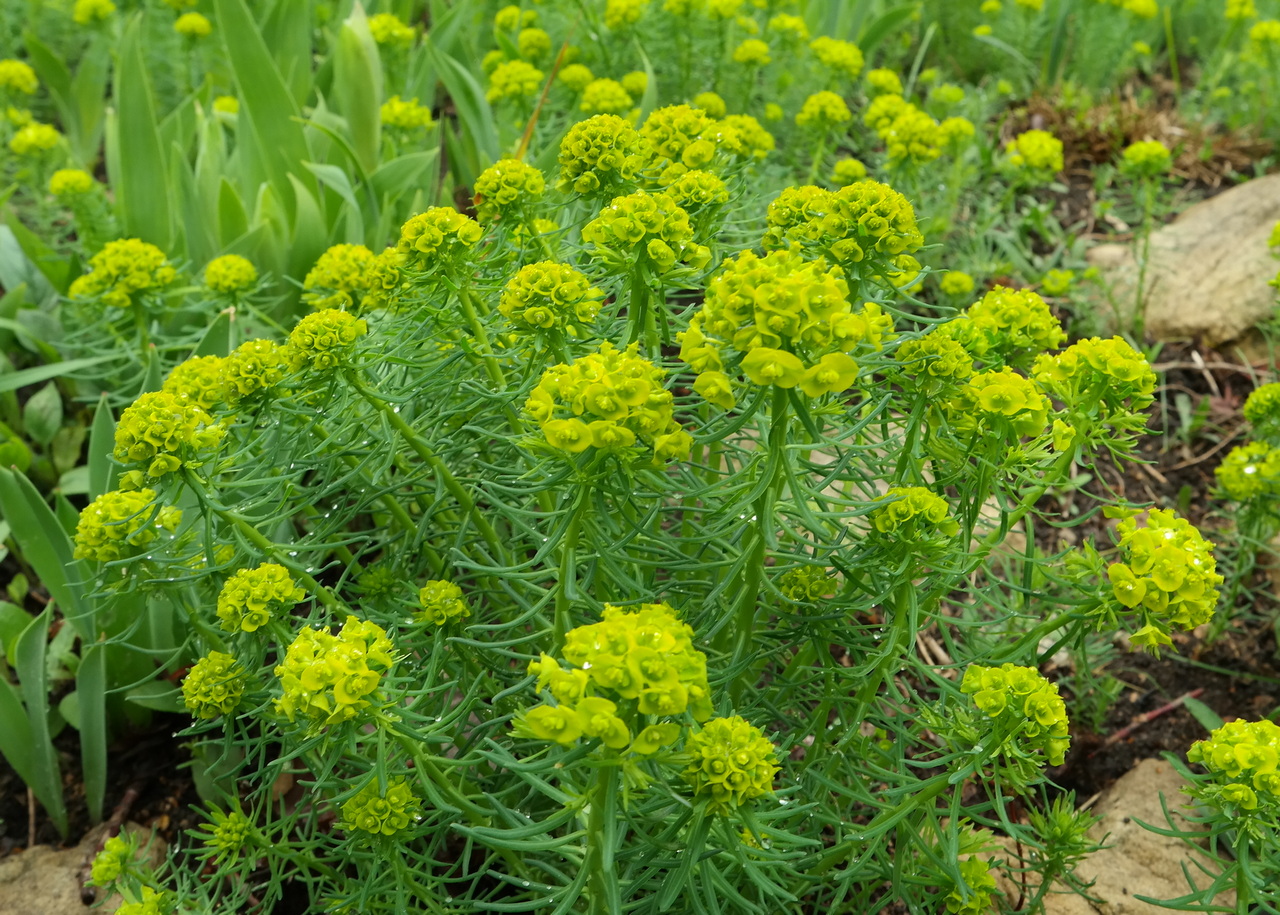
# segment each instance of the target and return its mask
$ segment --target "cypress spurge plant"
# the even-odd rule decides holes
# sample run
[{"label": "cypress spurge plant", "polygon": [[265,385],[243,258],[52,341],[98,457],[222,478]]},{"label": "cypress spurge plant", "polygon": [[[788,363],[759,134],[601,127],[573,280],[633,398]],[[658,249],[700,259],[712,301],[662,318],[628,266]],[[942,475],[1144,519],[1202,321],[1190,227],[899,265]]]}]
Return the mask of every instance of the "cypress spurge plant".
[{"label": "cypress spurge plant", "polygon": [[[411,217],[387,252],[332,250],[320,259],[303,299],[315,307],[281,341],[249,340],[228,356],[193,359],[123,413],[116,451],[120,484],[84,514],[82,556],[101,562],[100,587],[169,597],[193,665],[182,686],[195,747],[209,769],[208,824],[189,838],[210,875],[175,868],[137,884],[181,910],[275,903],[290,881],[308,886],[312,911],[734,912],[872,911],[895,900],[915,911],[979,912],[990,902],[1000,866],[1068,879],[1083,827],[1044,800],[1046,768],[1061,764],[1071,742],[1066,704],[1037,668],[1058,646],[1133,622],[1135,642],[1156,650],[1212,612],[1217,582],[1207,542],[1183,520],[1116,501],[1117,541],[1070,563],[1036,536],[1046,494],[1090,468],[1094,454],[1131,455],[1155,382],[1144,359],[1119,339],[1066,342],[1060,323],[1035,293],[997,287],[961,311],[932,312],[900,291],[918,280],[922,238],[910,200],[880,182],[785,189],[757,219],[759,245],[727,246],[725,226],[757,158],[740,130],[719,130],[705,112],[677,105],[639,126],[601,114],[566,132],[554,181],[508,161],[487,174],[481,222],[440,206]],[[999,832],[1050,855],[1005,865],[981,855]],[[946,664],[916,653],[923,630],[945,648]],[[1015,524],[1027,533],[1025,552],[1000,552]],[[1042,815],[1029,825],[1010,813],[1011,798]],[[273,793],[283,778],[297,784],[297,799]]]}]

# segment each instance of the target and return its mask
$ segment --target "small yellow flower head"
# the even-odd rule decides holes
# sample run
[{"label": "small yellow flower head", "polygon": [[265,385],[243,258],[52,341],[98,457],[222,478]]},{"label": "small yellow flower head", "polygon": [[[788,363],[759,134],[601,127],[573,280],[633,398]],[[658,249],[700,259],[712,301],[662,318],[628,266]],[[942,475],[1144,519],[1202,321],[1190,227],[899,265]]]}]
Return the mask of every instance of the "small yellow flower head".
[{"label": "small yellow flower head", "polygon": [[404,776],[387,779],[385,794],[380,791],[377,777],[368,782],[360,792],[343,804],[341,828],[374,835],[391,836],[406,829],[421,818],[421,802],[413,793],[410,783]]},{"label": "small yellow flower head", "polygon": [[973,37],[987,37],[993,35],[993,27],[988,24],[982,24],[975,26],[972,30]]},{"label": "small yellow flower head", "polygon": [[814,565],[806,565],[789,570],[780,577],[778,584],[779,591],[791,601],[813,603],[830,597],[835,593],[836,583],[831,571],[826,567]]},{"label": "small yellow flower head", "polygon": [[723,98],[715,92],[707,91],[697,94],[692,100],[692,106],[704,110],[712,119],[721,119],[727,114],[727,106]]},{"label": "small yellow flower head", "polygon": [[690,760],[682,776],[692,788],[695,800],[706,799],[709,812],[728,816],[748,802],[773,792],[773,779],[779,770],[775,755],[776,748],[759,729],[740,717],[711,719],[686,742],[685,751]]},{"label": "small yellow flower head", "polygon": [[1187,791],[1195,796],[1212,803],[1229,815],[1236,816],[1262,807],[1273,815],[1280,804],[1280,726],[1267,719],[1250,722],[1238,719],[1228,722],[1210,733],[1209,738],[1195,742],[1187,752],[1188,761],[1202,765],[1211,777],[1209,784],[1198,784]]},{"label": "small yellow flower head", "polygon": [[207,814],[209,821],[194,833],[201,841],[207,855],[217,862],[237,860],[246,848],[261,841],[260,835],[251,820],[237,807],[225,812],[215,807],[210,807]]},{"label": "small yellow flower head", "polygon": [[633,26],[638,22],[648,5],[649,0],[606,0],[604,15],[604,23],[607,28],[614,31],[624,30]]},{"label": "small yellow flower head", "polygon": [[1050,179],[1064,169],[1064,150],[1062,142],[1046,131],[1034,129],[1020,134],[1009,146],[1009,164],[1014,167],[1030,173],[1038,179]]},{"label": "small yellow flower head", "polygon": [[1168,172],[1172,166],[1172,156],[1169,149],[1158,140],[1133,142],[1123,152],[1121,170],[1130,175],[1143,178],[1155,178]]},{"label": "small yellow flower head", "polygon": [[1136,613],[1144,626],[1130,637],[1132,642],[1153,650],[1171,643],[1168,632],[1172,626],[1187,632],[1208,621],[1213,615],[1219,596],[1217,587],[1224,580],[1217,573],[1212,544],[1190,523],[1169,510],[1150,509],[1145,524],[1140,526],[1135,514],[1122,520],[1117,527],[1118,543],[1125,561],[1111,564],[1107,570],[1113,596],[1119,608]]},{"label": "small yellow flower head", "polygon": [[1277,221],[1273,226],[1267,242],[1268,247],[1274,250],[1280,248],[1280,221]]},{"label": "small yellow flower head", "polygon": [[1012,95],[1014,91],[1014,87],[1012,82],[1006,79],[999,79],[996,84],[996,90],[998,94],[1006,96]]},{"label": "small yellow flower head", "polygon": [[962,693],[972,696],[975,706],[990,720],[994,732],[1009,735],[1002,747],[1009,748],[1010,744],[1025,753],[1042,753],[1049,766],[1061,765],[1070,744],[1069,727],[1065,704],[1059,694],[1057,685],[1049,682],[1033,668],[1005,663],[999,668],[972,664],[967,668],[961,684]]},{"label": "small yellow flower head", "polygon": [[1258,16],[1254,0],[1225,0],[1225,6],[1224,15],[1227,20],[1233,22],[1257,18]]},{"label": "small yellow flower head", "polygon": [[82,196],[93,190],[95,183],[93,178],[88,172],[78,169],[61,169],[54,172],[50,179],[49,190],[52,195],[59,198],[70,198]]},{"label": "small yellow flower head", "polygon": [[847,269],[854,269],[865,261],[878,262],[915,252],[925,243],[918,228],[913,207],[904,196],[887,185],[869,180],[860,180],[833,192],[810,186],[785,189],[767,210],[767,229],[762,242],[765,249],[777,249],[798,242],[828,255]]},{"label": "small yellow flower head", "polygon": [[319,258],[303,280],[303,299],[316,309],[337,308],[351,308],[358,304],[368,286],[368,271],[375,255],[364,245],[340,244],[329,247]]},{"label": "small yellow flower head", "polygon": [[771,17],[767,24],[767,30],[780,36],[784,41],[803,42],[809,40],[810,34],[807,24],[802,16],[780,13]]},{"label": "small yellow flower head", "polygon": [[634,98],[638,98],[644,95],[648,86],[648,74],[644,71],[631,71],[624,75],[620,81],[624,89]]},{"label": "small yellow flower head", "polygon": [[72,18],[75,23],[82,26],[93,25],[104,21],[116,11],[116,5],[109,0],[76,0],[73,9]]},{"label": "small yellow flower head", "polygon": [[978,426],[990,427],[999,424],[1007,425],[1016,436],[1037,436],[1044,432],[1048,424],[1049,402],[1036,383],[1006,367],[998,371],[985,372],[972,376],[955,399],[948,404],[948,414],[953,426],[958,430],[966,432]]},{"label": "small yellow flower head", "polygon": [[283,661],[274,670],[283,694],[275,701],[275,709],[292,722],[301,717],[314,727],[329,725],[349,720],[370,704],[369,697],[378,689],[382,673],[394,664],[394,646],[381,627],[349,615],[337,636],[327,630],[303,628],[288,647]]},{"label": "small yellow flower head", "polygon": [[729,201],[729,193],[724,181],[712,173],[701,170],[690,170],[683,174],[665,190],[682,208],[693,213],[707,207],[723,205]]},{"label": "small yellow flower head", "polygon": [[513,32],[521,26],[523,20],[521,7],[513,3],[498,10],[494,17],[493,24],[495,31],[502,32]]},{"label": "small yellow flower head", "polygon": [[209,719],[231,714],[239,705],[246,687],[247,671],[233,656],[217,651],[212,651],[194,665],[183,680],[182,691],[185,705],[195,717]]},{"label": "small yellow flower head", "polygon": [[1023,356],[1039,354],[1059,346],[1066,340],[1065,331],[1041,296],[1030,290],[1017,290],[997,285],[985,294],[981,300],[967,309],[966,316],[973,334],[982,337],[981,341],[969,341],[975,354],[980,357],[998,354],[1007,361],[1018,362]]},{"label": "small yellow flower head", "polygon": [[1280,383],[1269,383],[1256,388],[1247,398],[1242,409],[1243,416],[1253,427],[1256,433],[1261,436],[1270,437],[1280,428]]},{"label": "small yellow flower head", "polygon": [[39,85],[35,72],[27,63],[14,59],[2,59],[0,63],[0,91],[15,94],[31,95],[35,93]]},{"label": "small yellow flower head", "polygon": [[241,256],[232,254],[217,257],[207,265],[204,272],[204,281],[207,288],[214,292],[226,295],[233,295],[249,291],[258,282],[258,273],[252,262]]},{"label": "small yellow flower head", "polygon": [[769,45],[765,41],[755,38],[749,38],[742,41],[733,52],[732,59],[739,64],[751,67],[763,67],[771,62],[771,55]]},{"label": "small yellow flower head", "polygon": [[1152,55],[1152,50],[1150,46],[1147,42],[1140,40],[1135,40],[1130,47],[1134,53],[1140,57],[1148,57]]},{"label": "small yellow flower head", "polygon": [[[1123,0],[1122,6],[1128,12],[1139,18],[1146,19],[1154,19],[1159,13],[1159,7],[1156,0]],[[1026,0],[1019,0],[1019,2],[1026,2]]]},{"label": "small yellow flower head", "polygon": [[866,79],[869,91],[873,96],[888,95],[903,96],[904,88],[900,78],[894,71],[886,68],[879,68],[868,71]]},{"label": "small yellow flower head", "polygon": [[115,434],[113,456],[122,463],[144,469],[148,477],[157,479],[193,461],[197,452],[215,445],[220,441],[225,430],[193,399],[164,391],[143,393],[122,412]]},{"label": "small yellow flower head", "polygon": [[197,5],[198,0],[163,0],[164,5],[176,12],[179,12]]},{"label": "small yellow flower head", "polygon": [[838,94],[828,91],[822,91],[809,96],[805,101],[795,119],[797,126],[810,127],[820,131],[831,131],[852,122],[852,115],[847,105]]},{"label": "small yellow flower head", "polygon": [[489,77],[489,87],[486,93],[487,100],[492,104],[506,99],[519,100],[533,97],[540,91],[545,75],[542,70],[523,60],[504,61],[497,65]]},{"label": "small yellow flower head", "polygon": [[963,101],[965,97],[965,92],[960,86],[949,83],[943,83],[931,89],[929,93],[929,102],[944,107],[952,107]]},{"label": "small yellow flower head", "polygon": [[598,115],[572,126],[562,140],[559,153],[560,174],[557,187],[588,197],[612,197],[633,184],[637,174],[645,166],[647,154],[639,133],[629,122],[615,115]]},{"label": "small yellow flower head", "polygon": [[673,417],[673,395],[663,387],[664,371],[639,355],[637,343],[619,351],[606,341],[599,350],[570,363],[547,368],[524,407],[540,428],[549,446],[570,456],[594,448],[603,452],[623,452],[640,444],[652,450],[657,460],[686,458],[693,441]]},{"label": "small yellow flower head", "polygon": [[552,43],[549,33],[539,27],[523,28],[519,33],[517,39],[517,48],[519,56],[524,59],[535,62],[540,60],[550,52]]},{"label": "small yellow flower head", "polygon": [[10,150],[18,156],[29,157],[39,156],[56,148],[61,140],[62,135],[51,125],[36,122],[28,124],[15,132],[9,143]]},{"label": "small yellow flower head", "polygon": [[744,0],[704,0],[709,15],[716,19],[726,20],[734,18],[741,8]]},{"label": "small yellow flower head", "polygon": [[984,0],[980,7],[980,12],[984,15],[998,15],[1003,9],[1002,3],[998,0]]},{"label": "small yellow flower head", "polygon": [[617,269],[629,269],[632,264],[643,262],[657,275],[668,274],[682,266],[697,270],[706,265],[710,257],[708,247],[693,242],[693,229],[687,212],[669,194],[638,191],[632,194],[616,198],[582,229],[582,239],[593,246],[598,257]]},{"label": "small yellow flower head", "polygon": [[930,392],[952,389],[968,380],[973,374],[973,355],[950,334],[944,331],[934,330],[918,338],[903,342],[894,353],[905,373],[913,380],[913,385]]},{"label": "small yellow flower head", "polygon": [[574,92],[582,92],[595,78],[591,70],[583,64],[568,64],[560,70],[557,78],[559,82]]},{"label": "small yellow flower head", "polygon": [[326,309],[304,316],[296,325],[290,334],[287,344],[289,364],[293,371],[323,371],[343,364],[348,361],[357,339],[368,331],[367,323],[348,312],[336,309]]},{"label": "small yellow flower head", "polygon": [[606,78],[599,78],[591,81],[583,90],[579,107],[581,111],[592,114],[613,114],[620,115],[630,111],[634,104],[633,98],[618,81]]},{"label": "small yellow flower head", "polygon": [[213,101],[212,106],[214,111],[230,115],[236,115],[239,111],[239,101],[237,97],[233,96],[224,95],[216,97]]},{"label": "small yellow flower head", "polygon": [[948,135],[944,136],[938,123],[924,111],[896,96],[887,95],[876,98],[868,108],[864,120],[870,125],[874,123],[878,134],[885,145],[890,167],[894,168],[904,165],[919,165],[932,161],[942,155],[941,147],[949,142],[956,131],[963,132],[962,118],[950,125]]},{"label": "small yellow flower head", "polygon": [[810,43],[810,47],[818,61],[834,75],[855,79],[861,74],[864,64],[864,58],[860,49],[852,42],[836,39],[826,36],[819,36]]},{"label": "small yellow flower head", "polygon": [[945,911],[950,915],[983,915],[990,911],[993,893],[998,887],[989,862],[978,855],[973,855],[958,862],[958,867],[968,894],[958,885],[954,886],[945,898]]},{"label": "small yellow flower head", "polygon": [[776,122],[784,119],[785,113],[781,105],[774,103],[766,103],[764,111],[764,116],[767,121]]},{"label": "small yellow flower head", "polygon": [[[1036,12],[1042,11],[1044,0],[1015,0],[1016,4]],[[1131,0],[1125,0],[1126,4]]]},{"label": "small yellow flower head", "polygon": [[495,49],[486,53],[482,59],[482,70],[486,75],[490,75],[503,63],[507,60],[505,53],[499,49]]},{"label": "small yellow flower head", "polygon": [[89,260],[90,273],[75,279],[68,292],[72,298],[96,298],[109,307],[127,308],[136,295],[159,290],[176,280],[176,272],[158,247],[137,239],[121,239],[108,243]]},{"label": "small yellow flower head", "polygon": [[470,617],[471,612],[460,587],[454,583],[443,580],[427,581],[419,591],[419,606],[414,613],[414,619],[439,626],[443,626],[453,620]]},{"label": "small yellow flower head", "polygon": [[540,170],[517,159],[505,158],[486,169],[477,177],[474,187],[477,215],[481,222],[490,223],[505,219],[509,221],[517,220],[526,207],[533,206],[539,201],[545,190],[545,178]]},{"label": "small yellow flower head", "polygon": [[571,266],[548,261],[524,265],[507,284],[502,293],[498,310],[519,329],[531,331],[576,328],[594,322],[603,293],[591,285],[586,276]]},{"label": "small yellow flower head", "polygon": [[230,406],[271,391],[284,377],[288,367],[287,349],[270,340],[261,339],[244,342],[221,363],[222,377],[221,392]]},{"label": "small yellow flower head", "polygon": [[1263,496],[1273,496],[1280,493],[1280,450],[1264,442],[1255,441],[1233,449],[1216,469],[1215,474],[1219,485],[1227,497],[1234,501],[1242,503]]},{"label": "small yellow flower head", "polygon": [[1041,279],[1041,287],[1046,295],[1053,296],[1062,296],[1067,294],[1073,286],[1075,279],[1074,271],[1054,268],[1048,271]]},{"label": "small yellow flower head", "polygon": [[418,99],[403,100],[399,95],[392,95],[380,108],[380,118],[382,125],[408,131],[430,128],[434,123],[430,108],[419,103]]},{"label": "small yellow flower head", "polygon": [[657,109],[648,116],[640,130],[641,137],[658,157],[682,164],[689,168],[703,168],[711,162],[716,152],[714,119],[702,109],[685,105],[674,105]]},{"label": "small yellow flower head", "polygon": [[854,158],[841,158],[835,163],[831,178],[832,183],[841,187],[857,182],[867,177],[867,169],[864,163]]},{"label": "small yellow flower head", "polygon": [[937,536],[952,537],[959,529],[959,523],[951,516],[947,501],[924,487],[892,487],[879,501],[883,505],[871,512],[870,518],[876,531],[883,534],[893,534],[896,539],[908,540],[932,538]]},{"label": "small yellow flower head", "polygon": [[719,123],[717,139],[720,148],[730,155],[742,158],[762,159],[776,148],[775,138],[751,115],[735,114],[724,117]]},{"label": "small yellow flower head", "polygon": [[1105,423],[1124,417],[1131,417],[1146,409],[1153,402],[1156,377],[1146,358],[1119,336],[1110,339],[1092,338],[1081,340],[1057,354],[1044,353],[1035,360],[1032,377],[1052,396],[1069,410],[1089,413],[1097,421]]},{"label": "small yellow flower head", "polygon": [[970,295],[975,287],[975,281],[969,274],[959,271],[949,271],[942,276],[939,282],[939,288],[944,294],[954,297],[962,297]]},{"label": "small yellow flower head", "polygon": [[413,216],[403,226],[395,249],[402,256],[405,269],[426,274],[451,273],[463,268],[474,256],[473,248],[483,238],[483,229],[475,220],[460,213],[451,207],[433,207],[423,213]]},{"label": "small yellow flower head", "polygon": [[377,44],[391,48],[406,48],[412,45],[416,38],[416,32],[414,28],[405,23],[395,15],[391,13],[379,13],[368,18],[368,25],[371,34]]},{"label": "small yellow flower head", "polygon": [[272,618],[286,612],[306,597],[305,591],[297,585],[285,567],[275,563],[264,563],[256,568],[238,570],[225,582],[218,599],[216,612],[222,628],[229,632],[253,632],[267,624]]},{"label": "small yellow flower head", "polygon": [[178,17],[174,24],[174,29],[178,34],[191,39],[197,39],[209,36],[212,32],[212,24],[208,18],[197,12],[188,12]]},{"label": "small yellow flower head", "polygon": [[91,883],[97,886],[104,886],[118,880],[133,863],[136,851],[127,834],[108,838],[102,849],[94,858],[91,869]]},{"label": "small yellow flower head", "polygon": [[207,411],[217,408],[225,402],[224,358],[215,356],[189,357],[175,367],[163,383],[161,390],[185,401],[190,401]]},{"label": "small yellow flower head", "polygon": [[182,512],[176,508],[159,506],[156,502],[156,493],[150,489],[111,491],[97,498],[81,512],[74,539],[75,545],[74,558],[105,562],[134,557],[144,552],[156,540],[159,531],[173,532],[181,519]]},{"label": "small yellow flower head", "polygon": [[117,915],[167,915],[175,910],[175,901],[166,893],[145,885],[141,889],[141,896],[138,902],[127,902],[121,905],[116,911]]}]

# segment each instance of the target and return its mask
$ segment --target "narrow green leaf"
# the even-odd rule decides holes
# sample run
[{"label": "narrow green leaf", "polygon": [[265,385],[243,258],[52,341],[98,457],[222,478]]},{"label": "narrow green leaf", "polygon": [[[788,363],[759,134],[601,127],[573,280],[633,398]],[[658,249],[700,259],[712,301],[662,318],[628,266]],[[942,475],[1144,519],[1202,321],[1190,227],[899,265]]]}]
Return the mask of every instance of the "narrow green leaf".
[{"label": "narrow green leaf", "polygon": [[57,755],[49,731],[48,683],[45,658],[49,626],[53,608],[47,607],[19,637],[15,646],[15,668],[17,672],[31,736],[31,788],[62,836],[67,836],[68,824]]},{"label": "narrow green leaf", "polygon": [[282,78],[298,106],[305,105],[311,96],[313,60],[312,35],[313,3],[309,0],[275,0],[262,23],[261,30],[266,45],[271,51]]},{"label": "narrow green leaf", "polygon": [[875,48],[895,30],[909,21],[919,8],[916,4],[905,4],[890,9],[871,22],[861,33],[856,43],[866,55]]},{"label": "narrow green leaf", "polygon": [[158,121],[142,44],[142,17],[138,13],[127,23],[119,48],[119,65],[116,70],[114,92],[118,122],[117,129],[118,157],[115,174],[110,175],[115,190],[124,232],[167,249],[171,241],[172,207],[163,148],[157,128]]},{"label": "narrow green leaf", "polygon": [[1223,725],[1223,719],[1206,704],[1198,699],[1189,696],[1183,699],[1183,703],[1192,716],[1208,731],[1215,730]]},{"label": "narrow green leaf", "polygon": [[326,222],[314,195],[296,176],[290,174],[289,179],[292,184],[297,205],[289,254],[288,275],[301,279],[310,269],[317,258],[327,246]]},{"label": "narrow green leaf", "polygon": [[15,604],[7,602],[0,602],[0,654],[12,662],[13,654],[13,648],[17,638],[26,628],[34,618],[31,614]]},{"label": "narrow green leaf", "polygon": [[40,389],[27,400],[23,412],[23,426],[28,436],[43,447],[47,447],[61,426],[63,417],[63,407],[61,394],[56,384],[50,382]]},{"label": "narrow green leaf", "polygon": [[96,642],[84,649],[80,666],[76,674],[76,694],[79,698],[78,707],[80,720],[78,726],[80,741],[83,777],[89,814],[95,824],[102,819],[108,766],[106,698],[107,684],[106,661],[106,647]]},{"label": "narrow green leaf", "polygon": [[26,785],[33,783],[32,736],[29,721],[18,689],[6,679],[0,676],[0,753]]},{"label": "narrow green leaf", "polygon": [[372,172],[378,165],[381,143],[380,107],[383,100],[382,66],[377,47],[369,30],[367,18],[362,7],[357,3],[339,31],[334,55],[335,77],[332,96],[347,123],[348,135],[365,171]]},{"label": "narrow green leaf", "polygon": [[500,154],[500,146],[495,119],[482,88],[469,69],[451,56],[435,47],[432,40],[435,36],[429,36],[423,45],[427,54],[431,57],[443,84],[456,108],[463,135],[471,139],[479,155],[486,163],[496,161]]},{"label": "narrow green leaf", "polygon": [[101,395],[95,411],[90,431],[88,445],[87,462],[89,477],[88,494],[91,499],[95,499],[114,488],[115,467],[109,458],[114,447],[115,423],[106,392]]},{"label": "narrow green leaf", "polygon": [[387,196],[398,197],[408,192],[412,187],[425,184],[425,174],[439,161],[439,148],[424,151],[405,154],[385,163],[374,172],[370,180],[375,191],[381,199]]},{"label": "narrow green leaf", "polygon": [[347,173],[337,166],[323,163],[305,162],[304,166],[316,176],[320,183],[338,195],[345,206],[342,216],[346,221],[346,234],[344,240],[349,243],[366,243],[364,215]]},{"label": "narrow green leaf", "polygon": [[107,44],[94,35],[82,56],[72,83],[72,100],[74,108],[78,113],[78,135],[72,139],[73,152],[82,166],[89,167],[96,161],[99,146],[102,140],[105,121],[107,88],[110,72],[111,58]]},{"label": "narrow green leaf", "polygon": [[204,199],[199,190],[193,171],[178,146],[174,143],[170,160],[172,166],[171,183],[176,190],[179,218],[178,224],[183,245],[174,245],[179,250],[184,250],[194,269],[198,269],[209,262],[219,251],[216,235],[216,225],[208,217]]},{"label": "narrow green leaf", "polygon": [[64,361],[22,370],[0,376],[0,392],[13,390],[59,377],[111,360],[115,356],[105,355]]},{"label": "narrow green leaf", "polygon": [[225,248],[249,231],[248,217],[244,203],[236,189],[224,176],[220,185],[218,195],[217,216],[218,236],[221,248]]},{"label": "narrow green leaf", "polygon": [[163,712],[178,713],[186,711],[186,707],[180,689],[167,683],[156,680],[145,683],[129,691],[126,696],[127,701],[145,708]]},{"label": "narrow green leaf", "polygon": [[192,357],[211,356],[225,357],[235,348],[232,311],[224,310],[212,322],[199,343],[192,352]]}]

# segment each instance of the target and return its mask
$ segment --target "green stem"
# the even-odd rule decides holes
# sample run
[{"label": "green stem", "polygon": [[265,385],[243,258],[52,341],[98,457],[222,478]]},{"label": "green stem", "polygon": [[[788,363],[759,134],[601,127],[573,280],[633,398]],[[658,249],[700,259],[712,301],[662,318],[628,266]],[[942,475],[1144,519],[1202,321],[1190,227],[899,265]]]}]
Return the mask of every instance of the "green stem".
[{"label": "green stem", "polygon": [[643,269],[638,264],[630,274],[628,304],[628,344],[639,341],[643,336],[646,353],[650,359],[658,359],[660,352],[655,306]]},{"label": "green stem", "polygon": [[826,148],[828,141],[828,135],[825,130],[820,136],[818,141],[813,150],[813,158],[807,179],[806,184],[811,185],[816,184],[817,179],[822,167],[823,162],[825,158]]},{"label": "green stem", "polygon": [[592,795],[587,827],[587,852],[582,866],[589,872],[589,915],[612,915],[620,911],[620,891],[614,860],[614,846],[610,840],[611,824],[617,820],[614,804],[618,771],[616,766],[609,765],[596,769],[596,782]]},{"label": "green stem", "polygon": [[554,627],[554,645],[561,646],[570,627],[571,601],[577,596],[576,575],[577,549],[580,537],[582,520],[589,502],[590,486],[582,485],[578,489],[574,504],[571,508],[569,523],[565,536],[560,545],[561,549],[559,572],[556,587]]},{"label": "green stem", "polygon": [[886,831],[915,809],[931,802],[958,781],[957,776],[950,773],[942,773],[919,784],[913,792],[895,806],[881,812],[859,833],[844,840],[830,849],[809,872],[810,876],[816,877],[825,875],[857,850],[873,844],[874,838]]},{"label": "green stem", "polygon": [[457,290],[462,312],[467,321],[477,348],[481,352],[486,371],[493,383],[501,390],[505,390],[507,386],[505,376],[494,353],[485,327],[482,321],[474,298],[466,287],[459,285]]}]

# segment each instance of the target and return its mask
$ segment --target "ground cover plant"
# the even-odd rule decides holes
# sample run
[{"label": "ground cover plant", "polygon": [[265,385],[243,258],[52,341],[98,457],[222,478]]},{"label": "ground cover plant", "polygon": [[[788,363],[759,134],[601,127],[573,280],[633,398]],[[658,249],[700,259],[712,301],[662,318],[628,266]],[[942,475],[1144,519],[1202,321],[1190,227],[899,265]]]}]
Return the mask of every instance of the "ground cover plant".
[{"label": "ground cover plant", "polygon": [[[0,2],[1,327],[6,363],[0,378],[0,493],[9,601],[0,604],[0,754],[62,837],[107,812],[118,751],[155,722],[180,729],[197,810],[160,865],[126,834],[105,841],[89,882],[124,897],[122,912],[1039,912],[1059,893],[1091,893],[1074,868],[1101,844],[1071,785],[1124,685],[1111,671],[1134,655],[1156,664],[1275,616],[1253,596],[1276,534],[1276,393],[1263,377],[1243,408],[1254,438],[1221,460],[1210,513],[1188,490],[1149,497],[1124,486],[1179,409],[1187,445],[1205,418],[1169,404],[1143,317],[1151,232],[1193,193],[1269,167],[1280,6],[1231,2],[842,3],[727,0],[356,3]],[[1171,746],[1209,840],[1171,909],[1204,911],[1231,888],[1236,912],[1276,912],[1279,733],[1269,706],[1226,722],[1191,700],[1203,738]],[[1136,247],[1136,289],[1122,295],[1082,259],[1095,220],[1126,227]],[[69,793],[64,750],[72,736],[80,780]]]}]

